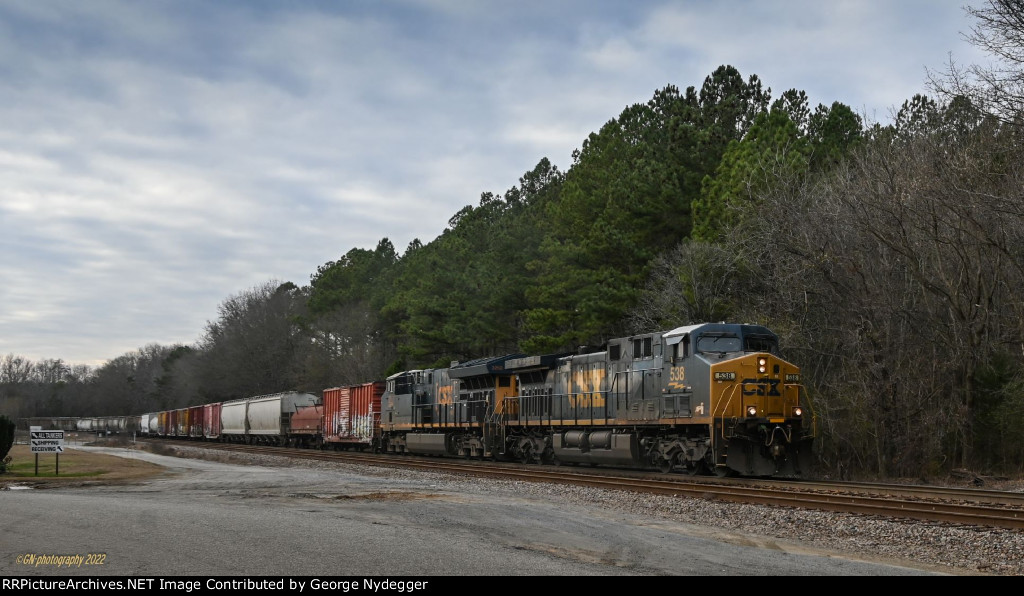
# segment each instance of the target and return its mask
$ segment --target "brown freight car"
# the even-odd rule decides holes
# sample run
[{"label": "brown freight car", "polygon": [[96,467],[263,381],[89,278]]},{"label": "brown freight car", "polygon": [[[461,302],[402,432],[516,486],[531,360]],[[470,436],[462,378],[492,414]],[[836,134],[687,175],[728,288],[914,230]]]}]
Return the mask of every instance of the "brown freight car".
[{"label": "brown freight car", "polygon": [[378,426],[381,409],[381,399],[385,386],[384,382],[371,382],[358,385],[331,388],[323,390],[323,428],[325,445],[339,449],[367,449],[372,447],[379,438]]},{"label": "brown freight car", "polygon": [[203,409],[203,430],[202,437],[208,440],[219,440],[221,433],[221,402],[204,404]]},{"label": "brown freight car", "polygon": [[298,447],[322,447],[323,427],[323,405],[318,404],[299,407],[291,419],[288,441],[290,445]]}]

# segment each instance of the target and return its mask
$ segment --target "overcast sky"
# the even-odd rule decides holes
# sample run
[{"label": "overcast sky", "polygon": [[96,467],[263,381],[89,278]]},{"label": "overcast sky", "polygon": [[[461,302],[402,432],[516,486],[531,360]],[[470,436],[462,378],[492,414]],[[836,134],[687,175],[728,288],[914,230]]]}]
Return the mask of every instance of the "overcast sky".
[{"label": "overcast sky", "polygon": [[386,236],[401,254],[411,240],[433,241],[458,209],[478,202],[481,191],[503,193],[544,156],[565,172],[582,140],[631,104],[645,102],[666,85],[698,87],[718,65],[732,64],[746,77],[756,73],[775,98],[789,87],[806,90],[812,106],[841,101],[869,119],[886,122],[895,106],[926,89],[926,68],[940,69],[952,58],[963,64],[984,60],[961,36],[972,24],[959,0],[560,1],[410,0],[319,1],[137,0],[0,0],[0,353],[94,366],[148,344],[193,344],[225,298],[272,280],[307,285],[316,268],[355,247],[372,248]]}]

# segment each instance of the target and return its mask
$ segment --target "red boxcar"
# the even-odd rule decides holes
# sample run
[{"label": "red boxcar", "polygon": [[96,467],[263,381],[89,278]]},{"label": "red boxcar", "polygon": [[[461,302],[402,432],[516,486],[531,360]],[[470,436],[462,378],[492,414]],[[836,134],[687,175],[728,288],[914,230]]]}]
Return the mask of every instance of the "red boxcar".
[{"label": "red boxcar", "polygon": [[178,418],[179,410],[169,410],[168,413],[167,423],[165,436],[172,437],[177,436]]},{"label": "red boxcar", "polygon": [[200,405],[196,406],[188,407],[188,421],[187,436],[191,438],[203,438],[204,434],[204,406]]},{"label": "red boxcar", "polygon": [[207,404],[203,406],[203,429],[202,436],[207,439],[213,440],[219,438],[221,433],[221,403],[217,403]]},{"label": "red boxcar", "polygon": [[376,432],[381,410],[381,398],[385,385],[382,381],[353,386],[325,389],[323,393],[323,430],[325,443],[338,447],[355,447],[361,449],[371,446],[376,438]]}]

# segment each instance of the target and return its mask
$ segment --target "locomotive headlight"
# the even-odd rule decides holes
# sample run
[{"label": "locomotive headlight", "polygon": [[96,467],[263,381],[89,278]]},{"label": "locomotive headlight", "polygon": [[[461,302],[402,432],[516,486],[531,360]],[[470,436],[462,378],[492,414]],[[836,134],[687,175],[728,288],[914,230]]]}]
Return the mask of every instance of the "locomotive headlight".
[{"label": "locomotive headlight", "polygon": [[756,417],[757,413],[757,407],[752,405],[747,407],[747,413],[748,417]]},{"label": "locomotive headlight", "polygon": [[793,412],[793,416],[798,418],[802,416],[803,412],[801,407],[794,407]]},{"label": "locomotive headlight", "polygon": [[764,374],[767,370],[767,362],[766,358],[758,358],[758,372]]}]

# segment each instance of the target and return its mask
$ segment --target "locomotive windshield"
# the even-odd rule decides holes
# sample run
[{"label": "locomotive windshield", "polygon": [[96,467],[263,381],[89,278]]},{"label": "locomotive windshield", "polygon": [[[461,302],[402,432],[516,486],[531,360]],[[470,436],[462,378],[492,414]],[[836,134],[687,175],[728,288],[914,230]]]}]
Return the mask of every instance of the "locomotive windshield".
[{"label": "locomotive windshield", "polygon": [[696,349],[698,353],[717,353],[722,354],[740,351],[742,343],[739,337],[734,334],[728,333],[708,333],[700,336],[697,342]]},{"label": "locomotive windshield", "polygon": [[741,338],[737,335],[732,333],[705,333],[698,338],[695,350],[699,353],[708,353],[723,354],[743,351],[748,352],[766,352],[773,353],[777,352],[777,341],[773,336],[749,334]]}]

